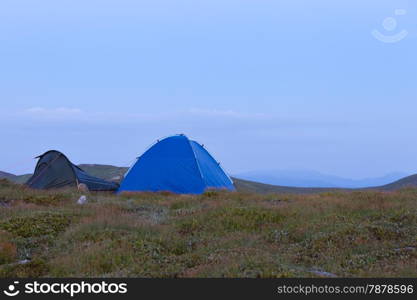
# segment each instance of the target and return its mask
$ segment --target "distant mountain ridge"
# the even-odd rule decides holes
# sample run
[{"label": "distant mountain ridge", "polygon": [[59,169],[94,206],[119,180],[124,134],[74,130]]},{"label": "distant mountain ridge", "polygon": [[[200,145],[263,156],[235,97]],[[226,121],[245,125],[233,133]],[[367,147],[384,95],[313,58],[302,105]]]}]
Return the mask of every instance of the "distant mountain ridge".
[{"label": "distant mountain ridge", "polygon": [[239,178],[246,180],[258,182],[265,184],[291,187],[316,188],[363,188],[386,185],[401,179],[409,175],[405,173],[392,173],[381,177],[361,179],[351,179],[330,175],[320,173],[320,172],[304,170],[293,171],[285,170],[270,170],[266,171],[255,171],[237,174],[233,176]]}]

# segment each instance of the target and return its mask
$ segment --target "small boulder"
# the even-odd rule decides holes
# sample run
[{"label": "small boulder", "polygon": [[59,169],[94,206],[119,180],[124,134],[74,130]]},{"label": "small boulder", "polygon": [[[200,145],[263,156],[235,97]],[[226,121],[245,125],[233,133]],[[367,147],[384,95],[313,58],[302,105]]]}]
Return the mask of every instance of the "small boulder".
[{"label": "small boulder", "polygon": [[87,203],[87,197],[84,195],[83,195],[78,199],[77,204],[82,205]]}]

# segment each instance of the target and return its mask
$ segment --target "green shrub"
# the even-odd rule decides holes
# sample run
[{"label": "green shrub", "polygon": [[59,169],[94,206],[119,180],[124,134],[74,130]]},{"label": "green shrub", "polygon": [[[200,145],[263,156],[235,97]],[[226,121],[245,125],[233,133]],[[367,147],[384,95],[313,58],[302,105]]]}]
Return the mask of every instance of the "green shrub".
[{"label": "green shrub", "polygon": [[62,194],[44,194],[46,195],[40,194],[34,194],[32,195],[26,195],[21,199],[25,202],[28,203],[32,203],[38,205],[42,205],[46,206],[51,205],[57,205],[63,200],[69,198]]},{"label": "green shrub", "polygon": [[50,235],[54,236],[63,231],[71,222],[72,217],[63,213],[55,212],[36,212],[27,216],[17,216],[0,222],[0,228],[11,233],[16,236],[27,238],[32,237],[37,237],[45,235]]}]

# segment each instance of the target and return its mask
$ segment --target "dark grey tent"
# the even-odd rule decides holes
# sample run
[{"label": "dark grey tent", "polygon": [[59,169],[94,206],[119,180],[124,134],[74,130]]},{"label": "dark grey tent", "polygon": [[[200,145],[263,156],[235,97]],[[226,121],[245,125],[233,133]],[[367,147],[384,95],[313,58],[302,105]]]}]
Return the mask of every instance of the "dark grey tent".
[{"label": "dark grey tent", "polygon": [[88,174],[76,165],[72,164],[66,156],[60,152],[53,150],[45,153],[37,158],[39,158],[34,174],[25,184],[34,189],[52,189],[70,186],[78,186],[78,184],[84,184],[88,187],[90,191],[113,191],[118,189],[119,185],[115,183],[106,181],[102,179],[94,177]]}]

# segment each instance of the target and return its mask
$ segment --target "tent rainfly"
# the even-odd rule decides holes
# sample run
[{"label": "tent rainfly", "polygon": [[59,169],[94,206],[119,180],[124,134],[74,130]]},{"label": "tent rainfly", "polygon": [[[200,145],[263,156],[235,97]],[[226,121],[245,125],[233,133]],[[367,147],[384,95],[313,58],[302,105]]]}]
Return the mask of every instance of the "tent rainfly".
[{"label": "tent rainfly", "polygon": [[139,158],[126,174],[118,192],[148,192],[168,191],[180,194],[200,194],[209,189],[222,189],[234,191],[235,188],[231,179],[223,170],[218,162],[205,150],[203,146],[194,141],[190,140],[184,135],[176,135],[161,140],[156,143]]},{"label": "tent rainfly", "polygon": [[53,150],[45,153],[37,158],[39,159],[35,169],[34,175],[27,181],[26,185],[34,189],[53,189],[71,186],[77,186],[80,184],[85,184],[90,191],[114,191],[118,189],[119,185],[115,183],[106,181],[92,176],[88,174],[76,165],[72,164],[66,156],[60,152]]}]

